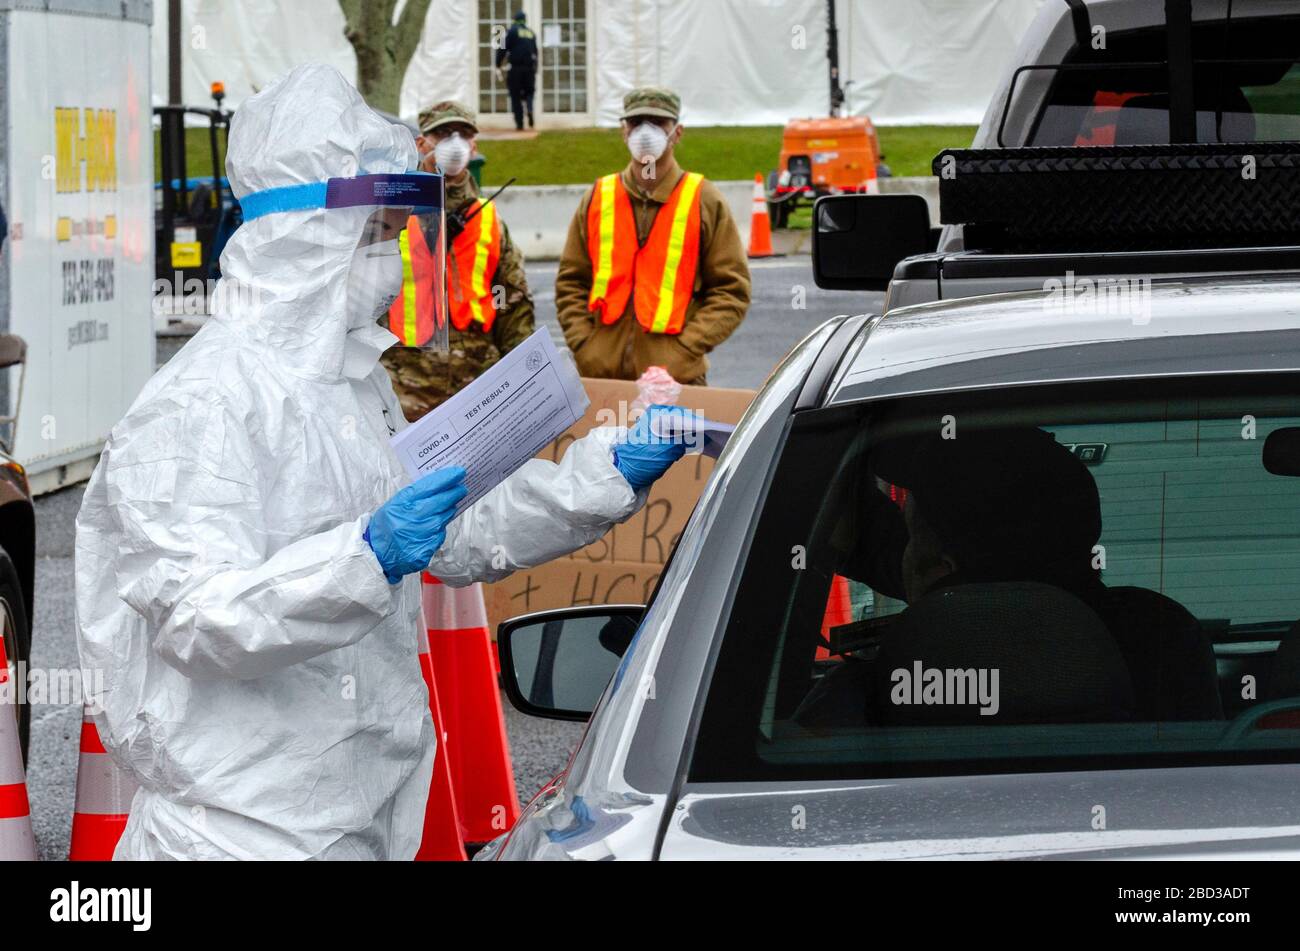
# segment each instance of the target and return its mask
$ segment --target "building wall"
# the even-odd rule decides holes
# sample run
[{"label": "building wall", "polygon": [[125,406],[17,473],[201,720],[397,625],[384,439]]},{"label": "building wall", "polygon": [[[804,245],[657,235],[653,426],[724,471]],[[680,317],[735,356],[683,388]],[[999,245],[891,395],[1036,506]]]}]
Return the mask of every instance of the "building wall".
[{"label": "building wall", "polygon": [[[790,116],[825,115],[828,107],[825,0],[433,0],[401,90],[401,114],[410,119],[433,98],[455,97],[484,108],[487,125],[512,125],[498,81],[486,66],[492,24],[502,33],[513,10],[522,5],[542,43],[544,67],[536,100],[542,125],[616,125],[622,93],[639,84],[669,85],[683,94],[685,121],[694,124],[783,124]],[[1043,0],[838,0],[840,71],[850,113],[868,115],[881,124],[977,122],[1001,71]],[[230,107],[294,64],[327,61],[352,78],[356,60],[343,34],[343,16],[335,0],[184,0],[185,96],[188,103],[206,103],[210,81],[224,81]],[[157,3],[153,41],[154,101],[166,101],[166,3]],[[557,113],[547,95],[551,66],[567,56],[566,77],[573,76],[573,111]],[[573,10],[572,22],[551,22],[542,15],[558,8]]]}]

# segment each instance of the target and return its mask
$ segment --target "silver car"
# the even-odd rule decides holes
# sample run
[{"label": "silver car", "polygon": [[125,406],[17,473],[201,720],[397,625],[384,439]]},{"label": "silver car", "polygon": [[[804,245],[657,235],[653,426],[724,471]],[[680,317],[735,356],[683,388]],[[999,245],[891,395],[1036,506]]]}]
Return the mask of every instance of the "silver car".
[{"label": "silver car", "polygon": [[1300,856],[1300,339],[1300,280],[1248,277],[1134,286],[1126,296],[1017,292],[830,320],[803,341],[769,378],[724,451],[648,606],[585,607],[518,618],[501,625],[502,665],[510,700],[528,714],[590,721],[566,769],[534,798],[514,828],[482,850],[477,859],[710,859]]}]

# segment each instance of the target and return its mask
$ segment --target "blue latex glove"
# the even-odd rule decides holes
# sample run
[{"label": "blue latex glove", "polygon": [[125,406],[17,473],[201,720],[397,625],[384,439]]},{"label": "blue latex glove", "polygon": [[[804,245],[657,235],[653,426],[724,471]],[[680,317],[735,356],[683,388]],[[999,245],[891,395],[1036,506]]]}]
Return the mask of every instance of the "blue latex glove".
[{"label": "blue latex glove", "polygon": [[614,447],[614,465],[636,491],[645,488],[652,484],[685,453],[686,446],[684,436],[668,437],[656,436],[651,428],[652,419],[667,415],[688,415],[691,411],[679,406],[651,405],[641,416],[636,423]]},{"label": "blue latex glove", "polygon": [[468,492],[463,482],[466,471],[458,466],[435,470],[399,491],[373,514],[364,535],[390,583],[396,584],[406,575],[423,570],[445,540],[446,528],[453,518],[455,508]]}]

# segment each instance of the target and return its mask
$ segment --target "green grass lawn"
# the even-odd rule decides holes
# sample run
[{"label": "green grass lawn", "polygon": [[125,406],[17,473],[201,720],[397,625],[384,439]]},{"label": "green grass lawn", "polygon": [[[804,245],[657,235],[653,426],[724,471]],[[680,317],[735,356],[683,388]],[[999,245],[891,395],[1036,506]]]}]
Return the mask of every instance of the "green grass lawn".
[{"label": "green grass lawn", "polygon": [[[186,128],[186,170],[189,178],[210,178],[213,172],[208,128]],[[154,136],[154,181],[160,183],[162,174],[161,149],[161,134],[155,129]],[[223,131],[219,131],[220,158],[223,165],[222,173],[224,176],[224,161],[225,135]]]},{"label": "green grass lawn", "polygon": [[[534,140],[480,140],[477,147],[487,160],[484,170],[484,184],[500,184],[514,175],[520,185],[587,183],[627,163],[627,154],[618,129],[588,129],[543,132]],[[687,128],[677,153],[682,165],[715,180],[742,180],[775,168],[781,145],[781,126],[743,127],[714,127]],[[882,151],[895,176],[930,175],[930,161],[945,147],[968,147],[975,132],[975,126],[919,126],[879,128]]]},{"label": "green grass lawn", "polygon": [[931,165],[933,158],[945,148],[969,148],[978,126],[946,126],[925,125],[919,126],[877,128],[885,161],[896,176],[920,176],[932,174]]},{"label": "green grass lawn", "polygon": [[[484,170],[484,184],[498,186],[514,175],[519,185],[586,184],[628,162],[627,153],[617,128],[545,131],[532,140],[480,140],[478,148],[487,160]],[[780,148],[782,128],[778,126],[744,127],[688,127],[677,154],[683,165],[714,180],[750,180],[756,172],[766,173],[775,167]],[[878,129],[886,162],[897,176],[930,175],[930,161],[943,148],[968,146],[976,128],[972,126],[909,126]],[[186,129],[187,171],[192,178],[212,175],[207,129]],[[155,178],[161,177],[158,137],[155,133]]]}]

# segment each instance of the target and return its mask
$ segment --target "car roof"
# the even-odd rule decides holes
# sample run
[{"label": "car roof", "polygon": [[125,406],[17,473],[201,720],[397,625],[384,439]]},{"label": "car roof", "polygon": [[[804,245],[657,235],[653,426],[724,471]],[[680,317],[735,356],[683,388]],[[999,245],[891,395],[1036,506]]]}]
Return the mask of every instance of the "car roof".
[{"label": "car roof", "polygon": [[1041,383],[1179,375],[1274,372],[1300,370],[1300,278],[1240,278],[1160,283],[1146,280],[1067,278],[1047,282],[1047,289],[936,302],[895,309],[865,325],[829,387],[826,405],[904,395]]}]

